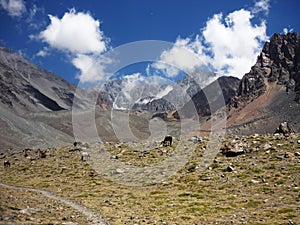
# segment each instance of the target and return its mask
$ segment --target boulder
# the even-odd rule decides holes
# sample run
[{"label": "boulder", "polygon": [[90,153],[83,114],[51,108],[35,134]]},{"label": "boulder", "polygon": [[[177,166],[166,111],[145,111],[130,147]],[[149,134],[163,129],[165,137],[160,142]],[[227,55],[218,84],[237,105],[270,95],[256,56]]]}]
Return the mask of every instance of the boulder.
[{"label": "boulder", "polygon": [[236,157],[236,156],[244,154],[246,152],[242,143],[233,141],[228,141],[230,142],[226,142],[222,148],[221,146],[221,150],[222,154],[226,156],[227,157]]},{"label": "boulder", "polygon": [[292,128],[289,124],[288,122],[282,122],[284,123],[280,123],[279,127],[276,129],[275,133],[284,134],[289,134],[294,132]]}]

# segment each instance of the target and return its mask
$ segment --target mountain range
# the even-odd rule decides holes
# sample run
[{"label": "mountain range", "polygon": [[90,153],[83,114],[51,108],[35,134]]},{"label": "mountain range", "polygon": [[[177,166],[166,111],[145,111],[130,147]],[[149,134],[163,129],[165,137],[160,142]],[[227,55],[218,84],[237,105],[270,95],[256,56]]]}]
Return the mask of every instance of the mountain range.
[{"label": "mountain range", "polygon": [[[210,116],[225,106],[227,111],[227,132],[233,134],[273,133],[280,122],[288,121],[295,131],[300,131],[300,119],[299,115],[300,103],[300,35],[296,33],[274,34],[265,45],[255,64],[247,74],[240,80],[234,77],[220,77],[205,87],[200,77],[216,77],[216,73],[202,72],[187,75],[175,83],[157,85],[140,81],[138,77],[134,80],[128,78],[109,81],[99,86],[84,90],[66,81],[59,76],[41,69],[18,54],[4,47],[0,47],[0,122],[2,131],[0,135],[0,149],[18,149],[26,147],[41,147],[61,145],[74,141],[72,122],[72,108],[83,112],[96,103],[91,100],[96,96],[97,107],[96,118],[98,132],[108,140],[116,140],[111,124],[110,110],[115,110],[121,115],[126,114],[128,109],[134,117],[132,125],[138,136],[146,137],[150,134],[147,125],[154,114],[164,113],[163,120],[175,122],[193,117],[189,110],[191,106],[195,107],[200,118],[206,118],[203,127],[208,127]],[[206,95],[214,95],[214,97],[208,100]],[[224,102],[218,106],[218,102]]]}]

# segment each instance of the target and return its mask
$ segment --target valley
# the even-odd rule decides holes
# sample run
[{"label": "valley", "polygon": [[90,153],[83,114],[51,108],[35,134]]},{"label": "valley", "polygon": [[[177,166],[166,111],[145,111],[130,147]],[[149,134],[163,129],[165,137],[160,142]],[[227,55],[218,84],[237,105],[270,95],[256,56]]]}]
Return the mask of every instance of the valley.
[{"label": "valley", "polygon": [[[150,184],[141,186],[133,180],[133,185],[121,184],[119,179],[112,181],[110,176],[122,176],[126,171],[118,170],[114,173],[102,174],[95,171],[89,160],[82,162],[80,151],[70,144],[60,148],[46,148],[46,158],[40,158],[37,150],[29,150],[26,158],[22,153],[6,155],[5,159],[11,161],[11,166],[7,168],[1,167],[0,171],[1,183],[11,186],[0,185],[1,195],[1,219],[5,225],[9,222],[17,224],[100,224],[96,223],[88,216],[81,209],[100,215],[106,224],[248,224],[300,224],[299,190],[300,150],[300,135],[291,134],[286,136],[282,135],[227,136],[223,143],[223,147],[227,142],[237,143],[246,153],[235,157],[226,157],[220,150],[211,164],[203,171],[199,166],[203,160],[203,156],[208,139],[206,138],[199,142],[191,140],[182,140],[186,146],[195,146],[195,151],[184,166],[167,179]],[[148,150],[142,151],[143,147],[137,143],[108,143],[84,145],[81,151],[98,152],[105,144],[105,148],[111,156],[118,156],[119,161],[138,167],[151,166],[169,157],[176,148],[177,142],[171,147],[160,147],[159,143],[149,142],[142,144],[153,146]],[[57,198],[44,196],[46,191]],[[10,186],[21,187],[16,189]],[[154,170],[154,174],[160,173]],[[74,203],[73,207],[70,202]]]},{"label": "valley", "polygon": [[[69,83],[58,76],[39,68],[18,54],[4,47],[0,47],[0,159],[3,164],[0,168],[0,224],[63,224],[67,225],[90,224],[134,224],[300,224],[300,134],[299,100],[300,80],[300,36],[297,32],[286,34],[274,34],[264,47],[250,71],[240,79],[229,76],[220,76],[214,73],[201,71],[185,75],[182,79],[170,84],[155,85],[134,74],[135,80],[128,76],[122,80],[113,80],[85,89]],[[214,81],[204,85],[205,77],[216,77]],[[168,145],[163,142],[167,136],[172,144]]]}]

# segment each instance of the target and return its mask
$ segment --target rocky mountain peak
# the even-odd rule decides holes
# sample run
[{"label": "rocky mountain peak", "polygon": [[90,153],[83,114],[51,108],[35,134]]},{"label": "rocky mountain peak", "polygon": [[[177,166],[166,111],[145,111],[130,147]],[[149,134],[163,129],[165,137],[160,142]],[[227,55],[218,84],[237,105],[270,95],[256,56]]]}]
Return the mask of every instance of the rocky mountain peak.
[{"label": "rocky mountain peak", "polygon": [[230,105],[234,107],[243,106],[257,98],[267,90],[267,84],[276,82],[279,85],[285,85],[287,92],[294,91],[297,93],[295,100],[299,102],[300,100],[300,70],[299,72],[300,64],[300,34],[296,33],[290,33],[286,34],[274,34],[271,38],[269,42],[266,42],[261,53],[257,58],[256,64],[251,69],[242,79],[236,96],[232,98]]}]

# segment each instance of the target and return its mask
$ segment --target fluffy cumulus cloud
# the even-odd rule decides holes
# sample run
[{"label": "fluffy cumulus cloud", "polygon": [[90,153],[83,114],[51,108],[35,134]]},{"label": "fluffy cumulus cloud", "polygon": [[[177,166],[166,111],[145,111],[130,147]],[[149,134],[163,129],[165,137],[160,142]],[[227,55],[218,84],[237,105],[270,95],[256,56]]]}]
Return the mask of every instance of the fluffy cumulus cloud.
[{"label": "fluffy cumulus cloud", "polygon": [[26,9],[25,4],[23,0],[1,0],[0,3],[3,9],[7,11],[10,16],[15,17],[19,17],[23,15],[26,11]]},{"label": "fluffy cumulus cloud", "polygon": [[199,40],[199,36],[197,36],[194,42],[189,38],[184,39],[178,38],[172,48],[168,50],[163,51],[158,61],[153,64],[152,66],[157,69],[163,71],[166,76],[170,77],[174,77],[178,75],[181,69],[182,70],[188,73],[192,72],[203,65],[207,58],[206,56],[202,54],[202,46]]},{"label": "fluffy cumulus cloud", "polygon": [[211,65],[221,74],[230,75],[241,77],[250,70],[251,66],[255,63],[257,56],[261,50],[262,44],[267,40],[266,31],[266,25],[264,21],[259,25],[252,25],[251,20],[253,16],[250,11],[242,9],[229,14],[224,20],[222,14],[215,15],[215,16],[207,22],[206,26],[203,30],[203,35],[205,42],[208,45],[207,50],[212,53],[210,61]]},{"label": "fluffy cumulus cloud", "polygon": [[[208,20],[200,35],[196,36],[195,40],[178,38],[176,42],[172,48],[162,53],[158,62],[152,65],[155,69],[162,70],[169,76],[177,76],[178,72],[177,67],[187,72],[191,73],[196,72],[198,68],[206,64],[206,68],[211,68],[220,75],[229,75],[241,78],[244,74],[248,72],[255,62],[264,42],[267,40],[266,29],[266,24],[263,20],[260,24],[253,24],[252,20],[255,14],[260,9],[265,11],[269,9],[268,1],[258,1],[252,11],[243,9],[235,11],[224,17],[222,13],[216,14]],[[168,63],[176,67],[164,65],[160,62]],[[195,56],[186,53],[193,52]]]},{"label": "fluffy cumulus cloud", "polygon": [[[100,21],[95,19],[88,13],[78,12],[74,9],[69,10],[71,11],[65,13],[61,19],[55,16],[49,15],[50,23],[45,30],[41,31],[39,35],[34,37],[35,38],[41,40],[49,45],[49,47],[66,52],[71,55],[71,62],[76,68],[80,70],[78,77],[82,83],[104,80],[107,76],[104,71],[105,65],[109,63],[109,60],[99,56],[107,50],[107,40],[100,28]],[[38,56],[44,56],[48,53],[42,49],[38,54]]]},{"label": "fluffy cumulus cloud", "polygon": [[51,47],[76,53],[100,53],[106,50],[106,43],[103,34],[100,29],[100,22],[96,20],[88,13],[77,12],[73,9],[63,15],[65,16],[60,19],[57,17],[49,15],[50,23],[46,29],[40,33],[39,37],[45,42],[49,44]]},{"label": "fluffy cumulus cloud", "polygon": [[110,74],[105,71],[106,65],[111,63],[111,59],[103,57],[103,56],[92,55],[80,54],[76,54],[78,55],[74,58],[72,60],[73,65],[81,71],[79,75],[78,74],[78,79],[80,79],[80,82],[85,83],[92,82],[103,81],[107,80],[110,76],[112,74]]}]

